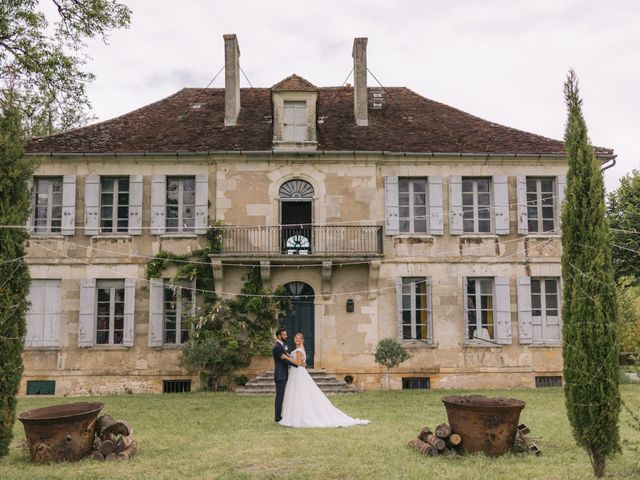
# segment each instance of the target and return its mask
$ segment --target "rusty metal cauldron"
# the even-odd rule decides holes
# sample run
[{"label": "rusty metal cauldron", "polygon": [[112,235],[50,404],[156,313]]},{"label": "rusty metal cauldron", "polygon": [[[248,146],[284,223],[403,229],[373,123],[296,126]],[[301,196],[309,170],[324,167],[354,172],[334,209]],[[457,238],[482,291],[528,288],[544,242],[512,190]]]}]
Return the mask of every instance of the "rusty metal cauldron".
[{"label": "rusty metal cauldron", "polygon": [[462,445],[467,453],[483,452],[488,455],[496,457],[505,454],[513,447],[521,410],[525,407],[525,401],[509,398],[494,398],[477,395],[469,396],[448,396],[442,398],[447,414],[449,424],[453,432],[459,434],[462,438]]},{"label": "rusty metal cauldron", "polygon": [[37,463],[79,460],[91,452],[93,443],[97,416],[104,406],[104,403],[92,403],[80,402],[35,409],[20,413],[17,417],[23,424],[32,460]]}]

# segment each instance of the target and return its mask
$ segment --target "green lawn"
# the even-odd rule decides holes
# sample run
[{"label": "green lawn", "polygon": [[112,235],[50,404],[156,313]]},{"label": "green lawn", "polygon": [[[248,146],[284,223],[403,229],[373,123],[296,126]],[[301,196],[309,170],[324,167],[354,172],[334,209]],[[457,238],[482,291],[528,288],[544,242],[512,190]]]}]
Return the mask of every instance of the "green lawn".
[{"label": "green lawn", "polygon": [[[408,448],[406,444],[425,425],[433,426],[447,419],[440,398],[452,391],[419,391],[367,392],[362,394],[331,397],[333,402],[350,415],[372,420],[370,425],[341,429],[308,430],[283,428],[273,423],[273,397],[243,397],[222,393],[91,397],[105,404],[104,412],[128,420],[132,425],[140,445],[139,455],[129,462],[96,462],[87,459],[74,464],[32,465],[23,446],[24,430],[18,421],[15,427],[15,437],[9,457],[0,460],[0,479],[169,479],[184,478],[207,479],[219,478],[242,479],[408,479],[412,478],[485,479],[570,479],[591,478],[588,457],[574,444],[566,416],[561,389],[522,389],[507,391],[465,391],[464,394],[478,393],[496,396],[511,396],[527,401],[520,420],[531,427],[532,436],[543,450],[541,457],[519,454],[493,459],[482,456],[425,458]],[[621,432],[623,451],[607,465],[607,476],[618,479],[640,478],[640,455],[629,448],[630,442],[640,442],[640,435],[626,426],[627,414],[621,414]],[[56,403],[89,400],[85,398],[30,398],[20,400],[19,411]],[[621,390],[627,403],[640,411],[640,385],[623,385]]]}]

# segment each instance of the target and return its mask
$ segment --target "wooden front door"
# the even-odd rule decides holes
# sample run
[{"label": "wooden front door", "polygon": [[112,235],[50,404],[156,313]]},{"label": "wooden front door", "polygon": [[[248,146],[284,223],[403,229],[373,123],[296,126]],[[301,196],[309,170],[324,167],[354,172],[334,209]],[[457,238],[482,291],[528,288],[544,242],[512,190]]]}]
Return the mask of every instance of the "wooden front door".
[{"label": "wooden front door", "polygon": [[310,286],[302,282],[291,282],[283,286],[289,296],[290,302],[284,317],[282,324],[288,333],[288,351],[291,352],[295,349],[294,338],[295,334],[299,332],[304,335],[304,344],[307,356],[307,368],[314,368],[314,333],[315,329],[314,308],[314,291]]}]

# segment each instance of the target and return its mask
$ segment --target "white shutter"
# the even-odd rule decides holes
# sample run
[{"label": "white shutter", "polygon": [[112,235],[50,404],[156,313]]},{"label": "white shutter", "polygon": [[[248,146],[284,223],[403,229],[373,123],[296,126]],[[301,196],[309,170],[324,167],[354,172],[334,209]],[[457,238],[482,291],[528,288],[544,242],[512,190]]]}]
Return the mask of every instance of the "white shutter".
[{"label": "white shutter", "polygon": [[556,233],[560,234],[561,228],[561,215],[563,202],[565,197],[566,177],[565,175],[561,175],[556,177],[556,189],[557,193],[556,204],[556,210],[557,224]]},{"label": "white shutter", "polygon": [[96,278],[85,278],[81,280],[80,299],[79,323],[78,328],[78,347],[91,347],[95,345],[96,315]]},{"label": "white shutter", "polygon": [[151,200],[151,234],[156,235],[164,234],[166,230],[166,175],[155,175],[152,177]]},{"label": "white shutter", "polygon": [[76,180],[75,175],[63,175],[62,208],[61,235],[75,235],[75,214]]},{"label": "white shutter", "polygon": [[133,278],[126,278],[125,281],[124,314],[124,321],[123,344],[124,346],[129,347],[133,346],[134,338],[134,332],[135,328],[134,324],[135,310],[135,292],[136,280]]},{"label": "white shutter", "polygon": [[129,200],[128,231],[129,235],[142,235],[143,192],[143,175],[130,175],[129,180]]},{"label": "white shutter", "polygon": [[195,206],[195,225],[194,232],[197,234],[207,234],[208,218],[208,175],[196,175]]},{"label": "white shutter", "polygon": [[42,345],[48,347],[54,347],[59,345],[60,333],[60,313],[61,297],[60,280],[46,280],[44,293],[45,303],[44,316]]},{"label": "white shutter", "polygon": [[100,175],[87,175],[85,178],[85,219],[84,217],[85,226],[84,231],[85,235],[99,235],[99,219],[100,197]]},{"label": "white shutter", "polygon": [[403,338],[403,321],[402,314],[403,316],[402,300],[403,302],[402,295],[403,281],[402,277],[396,277],[395,281],[396,289],[396,294],[397,316],[397,339],[402,342]]},{"label": "white shutter", "polygon": [[462,195],[462,176],[449,176],[449,230],[451,235],[463,235],[463,218]]},{"label": "white shutter", "polygon": [[385,176],[385,235],[395,235],[399,234],[399,217],[398,194],[398,176]]},{"label": "white shutter", "polygon": [[30,287],[28,299],[31,305],[27,315],[27,326],[25,344],[28,347],[42,346],[45,305],[45,280],[32,280]]},{"label": "white shutter", "polygon": [[163,342],[164,303],[164,288],[163,279],[159,278],[150,280],[149,301],[149,334],[148,338],[149,346],[152,347],[162,346]]},{"label": "white shutter", "polygon": [[512,340],[511,318],[510,303],[510,292],[509,277],[496,277],[495,280],[496,308],[496,341],[500,344],[511,344]]},{"label": "white shutter", "polygon": [[463,315],[463,337],[464,341],[468,341],[473,339],[468,337],[469,328],[468,327],[468,311],[467,288],[467,283],[468,277],[463,276],[461,277],[462,283],[462,293]]},{"label": "white shutter", "polygon": [[508,176],[494,175],[493,178],[494,204],[495,228],[495,233],[499,235],[505,235],[509,234],[509,205],[508,182]]},{"label": "white shutter", "polygon": [[517,194],[517,206],[518,228],[518,234],[528,234],[528,206],[526,190],[527,184],[526,186],[527,177],[518,175],[516,182],[517,186],[516,190]]},{"label": "white shutter", "polygon": [[35,197],[33,191],[33,186],[34,184],[33,177],[30,177],[26,182],[26,187],[28,191],[29,197],[29,212],[26,223],[27,232],[28,234],[32,233],[33,229],[33,224],[35,204]]},{"label": "white shutter", "polygon": [[530,344],[533,340],[531,308],[531,281],[530,277],[522,277],[517,279],[517,292],[518,314],[518,328],[519,344]]},{"label": "white shutter", "polygon": [[443,216],[443,201],[442,176],[429,176],[427,180],[428,182],[428,190],[429,222],[429,233],[433,235],[444,235]]}]

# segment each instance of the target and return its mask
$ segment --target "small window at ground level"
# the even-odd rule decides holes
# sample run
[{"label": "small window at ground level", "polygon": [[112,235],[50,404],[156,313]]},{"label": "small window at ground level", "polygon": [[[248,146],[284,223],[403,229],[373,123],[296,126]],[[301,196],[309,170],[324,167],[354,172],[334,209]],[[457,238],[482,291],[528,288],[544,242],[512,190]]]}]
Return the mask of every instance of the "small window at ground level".
[{"label": "small window at ground level", "polygon": [[191,391],[191,380],[163,380],[163,393],[185,393]]},{"label": "small window at ground level", "polygon": [[55,395],[55,381],[49,380],[37,380],[32,381],[27,381],[26,395]]},{"label": "small window at ground level", "polygon": [[430,377],[402,377],[402,389],[430,389]]},{"label": "small window at ground level", "polygon": [[562,376],[535,376],[535,382],[536,388],[555,387],[562,387]]}]

